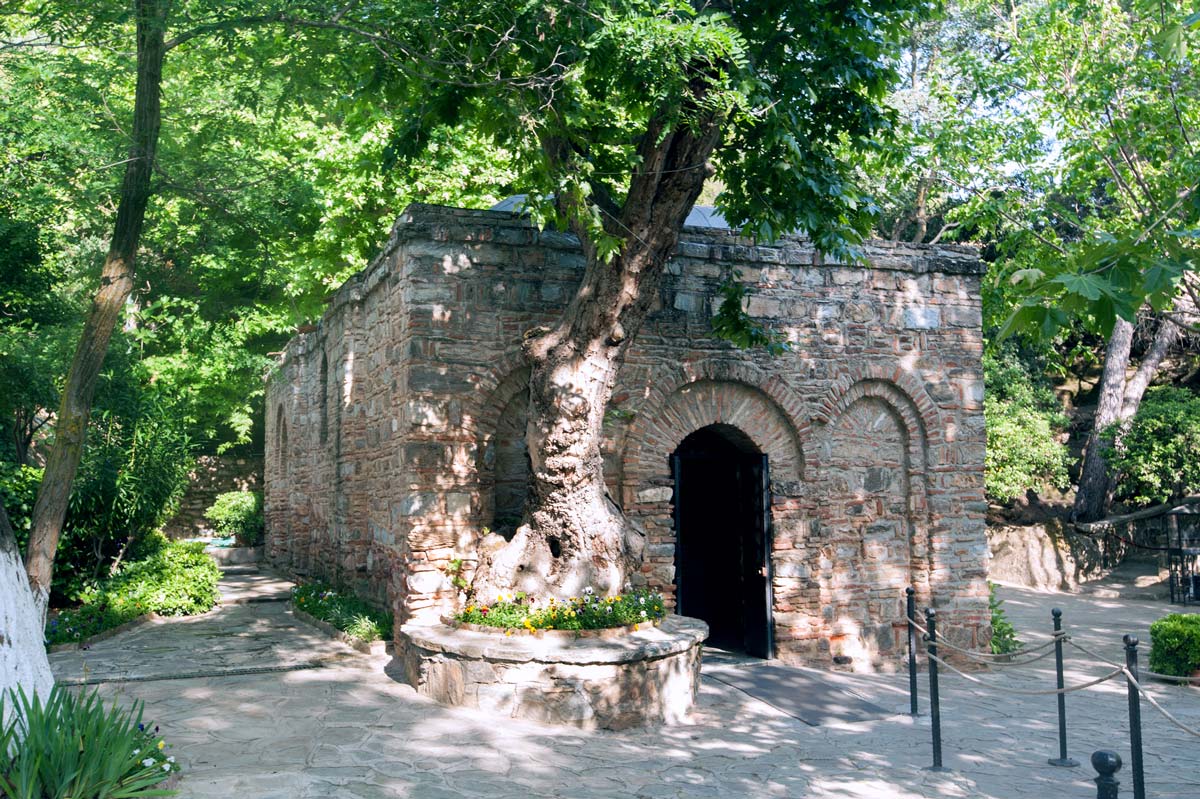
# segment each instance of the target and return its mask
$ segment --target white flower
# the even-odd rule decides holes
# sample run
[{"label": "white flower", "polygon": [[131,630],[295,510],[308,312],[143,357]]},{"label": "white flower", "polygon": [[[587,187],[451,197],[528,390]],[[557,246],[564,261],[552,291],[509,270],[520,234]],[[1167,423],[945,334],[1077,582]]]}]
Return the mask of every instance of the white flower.
[{"label": "white flower", "polygon": [[645,597],[643,596],[639,596],[639,604],[644,605],[645,603]]},{"label": "white flower", "polygon": [[611,605],[606,607],[606,613],[612,614],[613,610]]},{"label": "white flower", "polygon": [[140,747],[139,749],[135,749],[132,754],[136,756],[136,755],[140,754]]},{"label": "white flower", "polygon": [[588,586],[583,589],[583,593],[586,595],[590,595],[593,594],[594,590],[591,586]]},{"label": "white flower", "polygon": [[144,768],[145,767],[149,767],[154,765],[155,763],[154,759],[150,758],[146,758],[141,761]]},{"label": "white flower", "polygon": [[632,591],[632,586],[631,582],[626,582],[624,586],[624,592],[628,592]]},{"label": "white flower", "polygon": [[174,756],[170,756],[167,758],[167,762],[171,763],[175,763],[175,758]]},{"label": "white flower", "polygon": [[641,617],[645,618],[646,616],[647,618],[647,613],[645,610],[641,610],[640,613]]},{"label": "white flower", "polygon": [[162,769],[169,772],[171,769],[171,765],[166,763],[162,764]]}]

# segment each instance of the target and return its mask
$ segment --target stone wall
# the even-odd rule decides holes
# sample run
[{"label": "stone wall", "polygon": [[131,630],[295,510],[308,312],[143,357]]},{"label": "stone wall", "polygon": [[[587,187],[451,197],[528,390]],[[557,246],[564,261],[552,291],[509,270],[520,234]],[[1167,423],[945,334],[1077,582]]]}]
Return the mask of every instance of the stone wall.
[{"label": "stone wall", "polygon": [[[768,456],[773,530],[771,576],[777,654],[790,660],[867,669],[894,663],[903,611],[903,586],[915,584],[921,605],[935,604],[958,642],[981,646],[990,635],[985,582],[988,552],[984,526],[980,263],[970,248],[876,243],[866,247],[868,266],[830,262],[799,237],[762,247],[725,231],[688,229],[670,265],[657,306],[628,355],[610,411],[604,452],[611,495],[647,534],[646,558],[636,582],[674,594],[671,453],[688,434],[713,423],[736,427]],[[268,388],[266,475],[268,558],[293,573],[334,579],[395,610],[398,620],[444,612],[457,598],[445,572],[450,559],[462,557],[469,577],[482,528],[506,524],[521,510],[525,368],[519,346],[525,330],[556,319],[582,274],[584,260],[573,237],[536,230],[508,213],[412,206],[404,213],[379,259],[341,288],[316,331],[293,338]],[[717,288],[732,267],[751,288],[748,312],[786,336],[792,351],[778,357],[740,350],[709,336]]]},{"label": "stone wall", "polygon": [[210,534],[210,524],[204,517],[204,513],[213,503],[217,495],[225,492],[248,490],[261,490],[263,485],[263,456],[259,454],[240,456],[199,456],[195,467],[189,474],[189,482],[178,511],[164,526],[164,531],[167,536],[174,539],[205,535]]}]

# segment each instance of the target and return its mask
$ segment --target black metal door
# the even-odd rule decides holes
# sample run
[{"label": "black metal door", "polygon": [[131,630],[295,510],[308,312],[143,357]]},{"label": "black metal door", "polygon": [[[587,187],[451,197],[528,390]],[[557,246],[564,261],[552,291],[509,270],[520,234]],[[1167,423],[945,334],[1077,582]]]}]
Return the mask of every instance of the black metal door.
[{"label": "black metal door", "polygon": [[771,573],[770,498],[767,456],[741,450],[707,430],[685,441],[670,458],[674,482],[674,519],[676,535],[676,606],[679,613],[705,620],[710,625],[710,645],[738,650],[763,658],[773,657],[773,627],[771,615]]},{"label": "black metal door", "polygon": [[771,523],[768,460],[766,454],[749,457],[744,468],[747,475],[745,496],[749,502],[752,525],[745,533],[744,546],[744,562],[752,566],[745,578],[745,610],[746,650],[748,654],[766,658],[774,657],[772,606],[771,553]]}]

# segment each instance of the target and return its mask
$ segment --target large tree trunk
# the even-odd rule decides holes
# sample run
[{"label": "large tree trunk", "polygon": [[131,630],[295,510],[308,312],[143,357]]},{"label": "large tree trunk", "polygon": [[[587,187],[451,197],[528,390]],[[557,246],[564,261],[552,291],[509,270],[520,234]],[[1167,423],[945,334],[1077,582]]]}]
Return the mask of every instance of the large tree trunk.
[{"label": "large tree trunk", "polygon": [[[1128,376],[1133,327],[1131,323],[1119,319],[1114,327],[1106,352],[1099,405],[1087,443],[1073,514],[1076,521],[1091,521],[1102,517],[1107,511],[1114,488],[1102,450],[1119,442],[1121,434],[1137,411],[1147,388],[1153,380],[1170,349],[1180,339],[1180,332],[1176,325],[1164,318],[1160,320],[1154,336],[1137,369],[1132,376]],[[1122,423],[1111,440],[1103,436],[1104,429],[1116,423]]]},{"label": "large tree trunk", "polygon": [[83,445],[97,379],[114,329],[122,316],[133,285],[134,261],[151,189],[151,179],[161,120],[160,97],[166,21],[170,0],[137,0],[137,80],[129,162],[126,166],[112,239],[102,272],[101,283],[89,311],[66,380],[55,425],[54,438],[34,508],[26,562],[31,587],[38,603],[40,618],[44,618],[48,603],[54,559]]},{"label": "large tree trunk", "polygon": [[1083,464],[1072,514],[1075,521],[1090,521],[1100,518],[1106,509],[1109,491],[1108,465],[1102,451],[1109,443],[1103,436],[1104,430],[1119,420],[1126,387],[1126,376],[1133,336],[1133,324],[1119,317],[1114,326],[1106,349],[1099,402],[1085,449]]},{"label": "large tree trunk", "polygon": [[0,504],[0,603],[0,695],[5,711],[5,723],[12,706],[10,690],[22,689],[26,695],[39,694],[44,700],[54,683],[43,642],[43,628],[38,608],[28,582],[15,537],[4,507]]},{"label": "large tree trunk", "polygon": [[474,585],[485,601],[507,591],[522,590],[533,595],[563,597],[579,593],[587,585],[602,594],[618,591],[641,562],[643,535],[632,526],[605,491],[600,447],[604,415],[622,359],[657,297],[664,267],[676,247],[679,232],[710,170],[703,168],[720,134],[716,122],[702,129],[663,131],[653,124],[641,143],[642,168],[633,180],[618,222],[613,220],[611,231],[625,240],[618,257],[607,263],[600,259],[585,230],[577,229],[588,263],[580,286],[556,328],[530,336],[525,347],[531,366],[529,419],[526,439],[531,459],[531,497],[525,520],[509,543],[489,542]]}]

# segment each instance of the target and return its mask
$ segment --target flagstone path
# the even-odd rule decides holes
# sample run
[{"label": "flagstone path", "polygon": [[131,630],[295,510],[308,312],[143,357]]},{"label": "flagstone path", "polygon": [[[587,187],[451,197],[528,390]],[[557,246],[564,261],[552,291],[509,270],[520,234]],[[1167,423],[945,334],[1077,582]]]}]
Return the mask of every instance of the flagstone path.
[{"label": "flagstone path", "polygon": [[[1053,658],[1019,669],[979,673],[990,687],[978,696],[961,676],[944,676],[942,710],[947,773],[930,773],[929,718],[910,719],[904,675],[832,675],[835,684],[898,714],[868,722],[811,727],[713,678],[704,678],[694,724],[614,733],[554,728],[434,705],[392,677],[388,656],[365,656],[298,622],[280,601],[253,601],[280,595],[280,583],[266,575],[231,574],[222,585],[236,601],[204,616],[138,627],[80,652],[55,653],[51,660],[60,679],[90,682],[123,701],[141,700],[186,769],[179,796],[197,799],[479,798],[654,799],[661,797],[810,797],[817,799],[1016,798],[1090,799],[1096,795],[1087,758],[1095,748],[1112,748],[1129,763],[1124,683],[1111,682],[1068,697],[1072,755],[1085,763],[1076,769],[1053,768],[1045,760],[1057,753],[1054,698],[1001,694],[1002,687],[1052,688]],[[1171,609],[1163,603],[1045,594],[1002,588],[1010,617],[1026,642],[1046,641],[1050,606],[1059,605],[1076,640],[1114,659],[1122,657],[1117,632],[1132,631],[1148,642],[1148,623]],[[1154,710],[1143,704],[1148,795],[1157,799],[1200,797],[1200,741],[1169,726]],[[1184,722],[1200,728],[1200,689],[1155,684],[1152,693]],[[1071,661],[1067,680],[1075,683],[1108,670]],[[1131,795],[1128,765],[1121,771],[1122,796]],[[921,677],[921,707],[927,709],[925,676]]]}]

